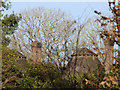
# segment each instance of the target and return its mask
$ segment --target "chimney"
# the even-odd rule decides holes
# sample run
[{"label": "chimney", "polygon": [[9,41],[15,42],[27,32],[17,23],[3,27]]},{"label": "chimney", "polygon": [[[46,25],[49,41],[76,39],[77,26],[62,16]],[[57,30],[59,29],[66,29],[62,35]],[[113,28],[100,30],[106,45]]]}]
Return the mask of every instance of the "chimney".
[{"label": "chimney", "polygon": [[32,48],[32,54],[33,60],[36,64],[36,62],[41,62],[41,51],[42,43],[37,41],[32,42],[32,46],[31,44]]}]

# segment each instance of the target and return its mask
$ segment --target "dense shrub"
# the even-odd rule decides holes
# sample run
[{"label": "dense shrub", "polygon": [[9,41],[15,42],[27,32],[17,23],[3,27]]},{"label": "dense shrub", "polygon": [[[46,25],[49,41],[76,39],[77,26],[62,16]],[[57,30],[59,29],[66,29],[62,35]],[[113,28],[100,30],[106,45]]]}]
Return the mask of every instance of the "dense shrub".
[{"label": "dense shrub", "polygon": [[[100,81],[97,80],[99,80],[98,76],[94,75],[96,74],[91,73],[86,75],[81,73],[82,74],[75,74],[74,76],[72,75],[65,76],[65,78],[59,78],[54,81],[54,84],[56,88],[101,88],[103,87],[99,86]],[[104,78],[102,77],[101,77],[102,79]],[[104,77],[104,74],[103,75]]]},{"label": "dense shrub", "polygon": [[10,81],[15,81],[17,77],[21,77],[21,73],[22,75],[21,70],[22,68],[18,67],[20,66],[16,66],[15,61],[19,55],[18,54],[16,50],[10,49],[5,46],[2,46],[2,77],[3,87],[9,86],[12,87],[16,85],[14,83],[10,84],[12,82]]},{"label": "dense shrub", "polygon": [[59,76],[58,71],[54,64],[50,63],[40,62],[42,63],[36,64],[32,63],[28,65],[28,66],[25,71],[22,72],[24,73],[22,78],[18,79],[17,82],[18,87],[29,88],[52,88],[53,84],[52,82]]},{"label": "dense shrub", "polygon": [[53,87],[52,83],[57,77],[58,79],[58,71],[56,67],[53,63],[47,63],[43,62],[36,64],[35,64],[31,62],[29,63],[25,62],[23,63],[26,63],[26,68],[22,67],[22,65],[18,63],[16,63],[17,59],[19,55],[17,51],[12,49],[10,49],[5,46],[3,46],[2,49],[2,78],[3,88],[11,88],[15,87],[30,88],[48,88]]},{"label": "dense shrub", "polygon": [[[64,88],[119,88],[119,86],[118,84],[114,84],[112,77],[116,77],[116,81],[120,81],[119,70],[118,66],[115,65],[113,72],[110,73],[110,75],[105,75],[104,70],[103,68],[99,68],[102,70],[99,70],[99,69],[92,73],[80,74],[70,75],[63,77],[61,73],[53,63],[41,62],[37,63],[37,64],[32,62],[32,61],[29,63],[25,62],[23,63],[27,66],[25,67],[24,68],[21,64],[17,63],[16,62],[17,59],[19,55],[17,51],[15,50],[10,49],[5,46],[3,46],[2,49],[2,76],[3,88],[23,88],[55,88],[59,89]],[[100,83],[103,82],[104,84]]]}]

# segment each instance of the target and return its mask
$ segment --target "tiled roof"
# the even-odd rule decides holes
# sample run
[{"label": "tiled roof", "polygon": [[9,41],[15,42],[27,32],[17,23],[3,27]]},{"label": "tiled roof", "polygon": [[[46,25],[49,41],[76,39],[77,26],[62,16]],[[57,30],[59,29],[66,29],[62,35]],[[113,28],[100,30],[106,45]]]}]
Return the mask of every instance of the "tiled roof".
[{"label": "tiled roof", "polygon": [[86,48],[79,48],[78,50],[78,54],[76,54],[76,53],[71,56],[82,55],[86,55],[88,56],[91,55],[89,56],[93,55],[97,56],[97,54],[96,54],[92,51]]}]

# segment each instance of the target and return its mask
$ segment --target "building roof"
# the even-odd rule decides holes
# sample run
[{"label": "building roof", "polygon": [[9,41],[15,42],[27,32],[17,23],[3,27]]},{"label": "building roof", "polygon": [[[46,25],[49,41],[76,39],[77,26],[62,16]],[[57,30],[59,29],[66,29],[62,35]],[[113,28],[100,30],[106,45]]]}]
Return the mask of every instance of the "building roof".
[{"label": "building roof", "polygon": [[92,51],[87,48],[79,48],[78,50],[78,54],[76,54],[76,53],[71,56],[75,56],[78,55],[79,56],[83,55],[92,56],[90,55],[99,56]]}]

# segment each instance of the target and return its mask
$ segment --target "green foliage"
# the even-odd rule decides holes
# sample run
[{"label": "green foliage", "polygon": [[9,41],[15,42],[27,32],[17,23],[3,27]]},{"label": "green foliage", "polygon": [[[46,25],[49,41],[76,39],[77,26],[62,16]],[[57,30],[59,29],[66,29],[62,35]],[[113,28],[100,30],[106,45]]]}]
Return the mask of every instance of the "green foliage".
[{"label": "green foliage", "polygon": [[[16,29],[17,29],[18,25],[18,23],[21,19],[22,18],[20,14],[18,15],[14,14],[14,11],[13,14],[3,16],[3,13],[2,16],[2,20],[0,20],[2,23],[2,44],[4,45],[8,45],[10,42],[10,38],[6,36],[9,35],[13,34]],[[11,7],[11,3],[9,2],[8,1],[8,0],[0,2],[2,3],[0,13],[4,12],[4,11],[9,9]]]},{"label": "green foliage", "polygon": [[[3,46],[2,49],[2,62],[3,60],[2,67],[2,75],[3,89],[4,87],[7,88],[15,87],[30,88],[49,88],[53,86],[52,84],[53,80],[56,80],[54,79],[58,78],[58,71],[55,65],[51,63],[46,63],[42,62],[39,64],[35,64],[31,62],[32,63],[27,63],[27,67],[25,68],[24,68],[18,63],[16,63],[17,59],[17,58],[19,55],[16,50],[14,50],[10,49],[5,46]],[[18,78],[14,80],[9,80],[12,76],[16,76]],[[6,83],[5,83],[8,79],[9,81]]]},{"label": "green foliage", "polygon": [[[6,83],[3,83],[3,88],[14,88],[12,87],[21,88],[58,88],[56,89],[65,88],[104,88],[98,84],[103,81],[106,81],[111,84],[110,88],[118,88],[118,85],[116,85],[112,84],[112,81],[108,79],[104,80],[105,73],[104,69],[100,70],[95,70],[97,71],[92,73],[86,74],[75,74],[75,76],[71,75],[70,77],[70,75],[63,78],[61,74],[61,72],[59,72],[57,68],[53,63],[49,63],[41,62],[37,64],[31,62],[26,64],[26,68],[22,67],[19,63],[16,63],[17,58],[19,55],[17,51],[12,49],[10,49],[5,46],[3,46],[2,49],[2,61],[3,59],[2,68],[2,82],[4,82],[13,76],[15,76],[18,78],[11,81],[11,80]],[[114,73],[111,73],[111,76],[118,76],[117,79],[119,80],[118,72],[118,68],[117,71],[115,68]],[[105,88],[106,88],[110,87],[106,83],[104,84]],[[85,79],[89,80],[91,83],[86,84],[86,80]],[[108,77],[107,75],[106,77]]]},{"label": "green foliage", "polygon": [[[2,58],[3,62],[2,67],[2,76],[3,88],[38,88],[58,88],[56,89],[65,88],[102,88],[104,87],[99,84],[103,81],[104,81],[108,82],[104,84],[105,88],[107,88],[109,87],[107,83],[110,83],[112,88],[118,88],[118,85],[116,85],[112,84],[112,81],[108,79],[103,79],[105,75],[104,70],[95,70],[97,71],[92,73],[86,74],[78,74],[66,76],[63,78],[60,71],[58,71],[57,67],[52,63],[41,62],[37,64],[31,62],[29,63],[26,62],[26,66],[25,68],[23,67],[18,63],[16,63],[17,58],[19,55],[17,51],[12,49],[10,49],[5,46],[3,46],[2,49]],[[117,79],[118,81],[119,79],[118,73],[118,69],[113,71],[115,71],[114,75],[112,72],[111,75],[112,76],[118,76]],[[12,76],[16,76],[17,78],[13,80],[10,80],[8,79],[12,77]],[[86,79],[87,80],[91,82],[87,84],[86,81],[87,83]],[[7,83],[3,83],[7,80],[9,80]],[[105,76],[108,77],[110,76]]]},{"label": "green foliage", "polygon": [[[21,69],[16,66],[15,61],[17,59],[18,55],[17,51],[12,49],[7,48],[6,46],[2,46],[2,82],[6,82],[10,77],[15,76],[20,76],[21,72]],[[9,85],[12,87],[14,84]],[[7,84],[3,84],[3,88],[5,85]]]},{"label": "green foliage", "polygon": [[48,63],[42,62],[38,64],[32,63],[33,62],[27,63],[27,68],[24,68],[19,64],[15,62],[17,59],[17,58],[19,55],[16,50],[13,50],[8,48],[4,46],[2,48],[3,55],[2,56],[3,62],[2,67],[3,71],[2,73],[3,79],[2,77],[2,82],[4,82],[9,78],[13,76],[17,76],[17,79],[8,82],[4,84],[3,83],[3,87],[8,88],[14,87],[25,88],[59,88],[84,88],[89,87],[87,88],[96,87],[98,86],[90,85],[91,84],[86,85],[86,81],[85,80],[86,78],[91,81],[95,83],[101,82],[98,80],[103,80],[101,79],[97,79],[102,77],[102,76],[100,77],[93,74],[86,75],[84,74],[77,74],[74,76],[66,76],[64,79],[61,74],[58,70],[56,66],[52,63]]},{"label": "green foliage", "polygon": [[85,80],[84,82],[85,78],[84,74],[80,74],[79,76],[79,74],[75,74],[75,76],[71,75],[72,76],[65,77],[66,83],[67,84],[66,87],[67,85],[69,89],[69,87],[74,88],[83,88],[85,84]]},{"label": "green foliage", "polygon": [[98,86],[100,82],[104,80],[103,79],[105,76],[105,70],[103,66],[101,65],[99,65],[99,69],[96,70],[96,71],[88,73],[86,76],[87,79],[97,84]]},{"label": "green foliage", "polygon": [[[28,67],[24,68],[18,63],[16,63],[17,59],[19,55],[17,51],[12,49],[10,49],[5,46],[3,46],[2,49],[2,76],[3,88],[19,87],[26,88],[51,88],[53,86],[52,83],[55,79],[59,77],[59,75],[58,71],[56,67],[53,63],[48,63],[42,62],[39,64],[29,63],[25,62],[27,63],[26,66]],[[15,76],[17,77],[17,79],[11,80],[9,79],[14,76]],[[8,82],[5,81],[9,80],[8,81]]]},{"label": "green foliage", "polygon": [[18,16],[13,13],[14,14],[12,14],[8,16],[9,15],[4,16],[4,19],[2,21],[2,44],[4,45],[8,45],[10,42],[10,38],[5,36],[10,35],[14,33],[18,26],[18,23],[21,19],[21,15]]},{"label": "green foliage", "polygon": [[[0,1],[0,13],[4,12],[2,11],[8,10],[11,6],[11,2],[8,2],[8,0],[3,0],[5,1]],[[3,17],[3,14],[2,15]]]},{"label": "green foliage", "polygon": [[[71,75],[67,76],[64,78],[59,78],[54,81],[54,86],[57,88],[101,88],[101,86],[99,86],[99,82],[101,82],[97,80],[99,80],[97,75],[97,78],[96,75],[92,73],[91,73],[87,75],[80,73],[82,74],[75,74],[75,76]],[[87,83],[89,84],[85,83],[88,82],[85,80],[88,80],[92,83]]]},{"label": "green foliage", "polygon": [[2,46],[2,59],[9,59],[13,60],[17,58],[18,54],[16,50],[10,49],[7,47],[3,45]]},{"label": "green foliage", "polygon": [[23,78],[19,78],[16,82],[17,82],[18,87],[29,88],[51,88],[52,86],[53,79],[54,81],[57,77],[58,79],[58,71],[54,64],[50,63],[46,63],[42,62],[39,64],[35,64],[33,63],[28,65],[25,71],[23,71]]},{"label": "green foliage", "polygon": [[[104,78],[105,74],[105,70],[103,66],[101,65],[99,66],[97,67],[99,67],[96,71],[87,73],[82,74],[84,73],[75,74],[74,76],[72,75],[65,76],[64,78],[59,78],[54,81],[54,86],[58,88],[103,88],[99,85],[100,83],[101,82],[102,82]],[[91,82],[87,84],[87,81]]]}]

